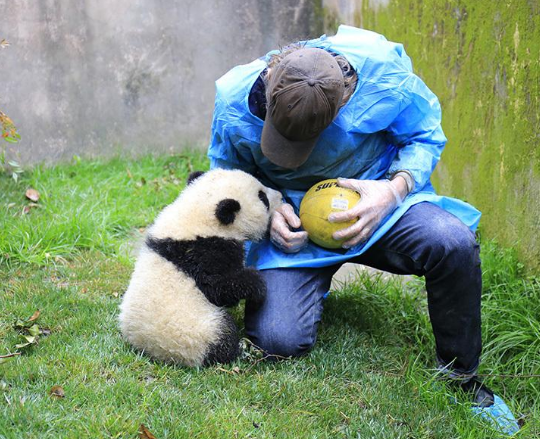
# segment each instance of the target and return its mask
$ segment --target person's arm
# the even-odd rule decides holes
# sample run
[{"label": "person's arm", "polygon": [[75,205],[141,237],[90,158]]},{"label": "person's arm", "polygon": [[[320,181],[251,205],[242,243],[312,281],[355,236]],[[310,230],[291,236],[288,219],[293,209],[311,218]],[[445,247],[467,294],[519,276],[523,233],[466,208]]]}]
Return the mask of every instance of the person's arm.
[{"label": "person's arm", "polygon": [[345,212],[333,213],[328,219],[333,222],[342,222],[360,218],[357,222],[351,226],[334,233],[334,239],[347,239],[342,246],[349,248],[367,240],[379,226],[385,217],[392,213],[409,193],[421,190],[426,186],[443,150],[446,140],[441,128],[441,112],[438,99],[417,76],[410,72],[402,72],[399,85],[392,90],[400,99],[390,98],[386,101],[394,105],[380,105],[387,111],[380,115],[379,123],[386,123],[390,139],[399,150],[386,175],[387,180],[359,180],[349,179],[339,180],[341,186],[350,188],[360,193],[361,198],[357,205]]},{"label": "person's arm", "polygon": [[[437,98],[419,77],[411,73],[400,88],[403,99],[400,111],[387,129],[391,140],[398,148],[398,152],[386,176],[394,181],[398,176],[406,180],[411,193],[422,190],[429,181],[432,173],[440,157],[447,140],[441,128],[441,108]],[[411,178],[406,178],[408,173]]]},{"label": "person's arm", "polygon": [[218,89],[216,96],[211,133],[210,144],[208,150],[208,156],[210,160],[210,168],[237,169],[242,170],[255,176],[256,168],[252,154],[248,147],[242,144],[242,139],[238,134],[239,131],[238,126],[239,122],[238,117],[234,116],[235,112],[229,109],[226,100],[222,98]]}]

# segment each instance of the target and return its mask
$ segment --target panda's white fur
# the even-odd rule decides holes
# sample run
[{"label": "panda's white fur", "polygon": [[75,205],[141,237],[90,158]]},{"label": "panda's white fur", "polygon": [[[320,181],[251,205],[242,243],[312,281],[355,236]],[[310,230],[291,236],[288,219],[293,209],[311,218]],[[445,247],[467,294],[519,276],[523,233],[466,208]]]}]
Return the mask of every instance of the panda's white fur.
[{"label": "panda's white fur", "polygon": [[[230,318],[224,309],[211,303],[197,285],[194,279],[168,260],[150,248],[147,240],[140,251],[131,280],[120,307],[120,329],[128,342],[156,359],[192,366],[199,366],[205,364],[210,346],[220,340],[230,328]],[[162,211],[147,232],[147,238],[184,242],[213,237],[236,241],[257,240],[263,237],[267,230],[272,213],[281,202],[281,194],[264,186],[252,176],[241,171],[229,170],[214,170],[204,173],[189,184],[175,201]],[[232,222],[225,224],[216,215],[217,206],[224,199],[236,200],[241,205]],[[260,191],[267,195],[267,206],[261,199]]]}]

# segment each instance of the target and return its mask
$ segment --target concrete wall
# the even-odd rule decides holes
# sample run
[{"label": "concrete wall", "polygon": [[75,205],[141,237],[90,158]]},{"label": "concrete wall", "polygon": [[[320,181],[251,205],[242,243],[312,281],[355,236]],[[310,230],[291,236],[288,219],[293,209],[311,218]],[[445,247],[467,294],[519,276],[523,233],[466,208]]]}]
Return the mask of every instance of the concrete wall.
[{"label": "concrete wall", "polygon": [[73,155],[99,155],[122,151],[130,152],[179,150],[182,146],[195,144],[205,147],[208,139],[216,79],[234,65],[247,62],[269,50],[290,41],[334,32],[340,22],[371,29],[405,45],[417,72],[440,98],[443,109],[443,126],[449,142],[433,178],[440,192],[467,200],[483,210],[481,229],[487,237],[496,237],[503,245],[514,246],[528,266],[540,270],[540,77],[540,0],[208,0],[204,2],[192,0],[0,0],[0,38],[7,38],[13,46],[0,52],[0,106],[17,124],[24,140],[10,149],[9,155],[25,163],[69,158]]},{"label": "concrete wall", "polygon": [[0,39],[6,38],[12,46],[1,52],[0,106],[15,122],[22,136],[20,144],[9,147],[9,156],[26,164],[37,161],[53,161],[79,155],[98,155],[122,151],[132,152],[178,150],[184,145],[197,144],[206,147],[213,109],[214,81],[234,65],[249,62],[281,44],[301,38],[319,36],[321,29],[314,12],[313,0],[205,0],[0,0]]},{"label": "concrete wall", "polygon": [[338,22],[345,22],[382,33],[390,40],[401,42],[412,59],[415,70],[439,97],[443,108],[443,128],[449,140],[434,179],[439,192],[459,197],[476,205],[483,213],[480,230],[488,238],[496,238],[504,245],[516,248],[523,261],[533,270],[540,270],[540,111],[540,0],[354,0],[348,1],[324,0],[326,26],[331,34]]}]

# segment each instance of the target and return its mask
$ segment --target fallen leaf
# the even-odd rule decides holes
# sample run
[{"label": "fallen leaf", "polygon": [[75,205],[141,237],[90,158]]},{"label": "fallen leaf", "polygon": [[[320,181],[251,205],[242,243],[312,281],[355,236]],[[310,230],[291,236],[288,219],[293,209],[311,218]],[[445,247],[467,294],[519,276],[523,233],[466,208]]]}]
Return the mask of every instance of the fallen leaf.
[{"label": "fallen leaf", "polygon": [[[36,342],[36,336],[34,335],[23,335],[23,336],[27,341],[28,343],[32,344]],[[38,330],[39,332],[39,329]]]},{"label": "fallen leaf", "polygon": [[24,323],[21,319],[17,319],[14,325],[14,328],[20,330],[25,328],[26,327],[25,322]]},{"label": "fallen leaf", "polygon": [[39,337],[43,332],[39,325],[34,322],[40,317],[40,311],[36,310],[32,316],[28,319],[24,321],[20,319],[17,319],[13,327],[21,334],[20,336],[25,339],[23,342],[15,345],[15,349],[22,349],[32,345],[37,344]]},{"label": "fallen leaf", "polygon": [[26,190],[25,197],[34,202],[36,202],[40,199],[40,195],[38,191],[37,190],[32,188],[29,188]]},{"label": "fallen leaf", "polygon": [[36,324],[34,324],[27,330],[30,335],[34,337],[38,336],[40,333],[40,327]]},{"label": "fallen leaf", "polygon": [[63,388],[61,386],[55,385],[57,386],[53,386],[50,390],[50,395],[56,397],[60,398],[64,398],[65,397],[65,393]]},{"label": "fallen leaf", "polygon": [[143,425],[145,424],[141,424],[139,430],[139,438],[142,439],[156,439],[156,437]]},{"label": "fallen leaf", "polygon": [[27,320],[30,322],[32,322],[38,319],[40,315],[40,310],[38,310],[40,309],[36,310],[32,316]]},{"label": "fallen leaf", "polygon": [[112,293],[113,297],[118,298],[119,295],[118,292],[114,292]]},{"label": "fallen leaf", "polygon": [[24,215],[30,213],[30,211],[34,208],[40,207],[41,206],[35,203],[29,203],[29,204],[23,207],[22,214]]},{"label": "fallen leaf", "polygon": [[34,322],[38,319],[40,315],[40,311],[36,310],[32,316],[26,320],[17,319],[14,325],[14,328],[21,331],[27,331],[34,326],[37,326]]}]

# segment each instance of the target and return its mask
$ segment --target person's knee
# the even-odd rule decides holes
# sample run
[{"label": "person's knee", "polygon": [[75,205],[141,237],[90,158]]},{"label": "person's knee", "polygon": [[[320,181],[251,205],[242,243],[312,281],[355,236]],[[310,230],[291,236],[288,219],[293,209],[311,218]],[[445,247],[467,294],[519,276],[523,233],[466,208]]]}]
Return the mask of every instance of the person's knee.
[{"label": "person's knee", "polygon": [[265,270],[260,273],[266,281],[268,291],[266,299],[262,305],[256,306],[248,300],[246,304],[245,323],[245,332],[249,339],[268,354],[283,357],[295,357],[307,353],[315,343],[318,324],[320,320],[323,308],[323,296],[328,290],[335,268],[328,267],[320,269],[283,269]]},{"label": "person's knee", "polygon": [[436,222],[430,230],[431,240],[430,253],[432,262],[450,261],[473,264],[479,262],[478,251],[478,245],[474,235],[466,225],[456,218],[451,218],[444,221]]},{"label": "person's knee", "polygon": [[315,342],[315,337],[311,334],[304,333],[300,330],[294,330],[290,328],[275,328],[265,328],[265,330],[256,334],[251,334],[250,338],[255,345],[264,351],[267,355],[281,357],[296,357],[304,355],[311,350]]}]

